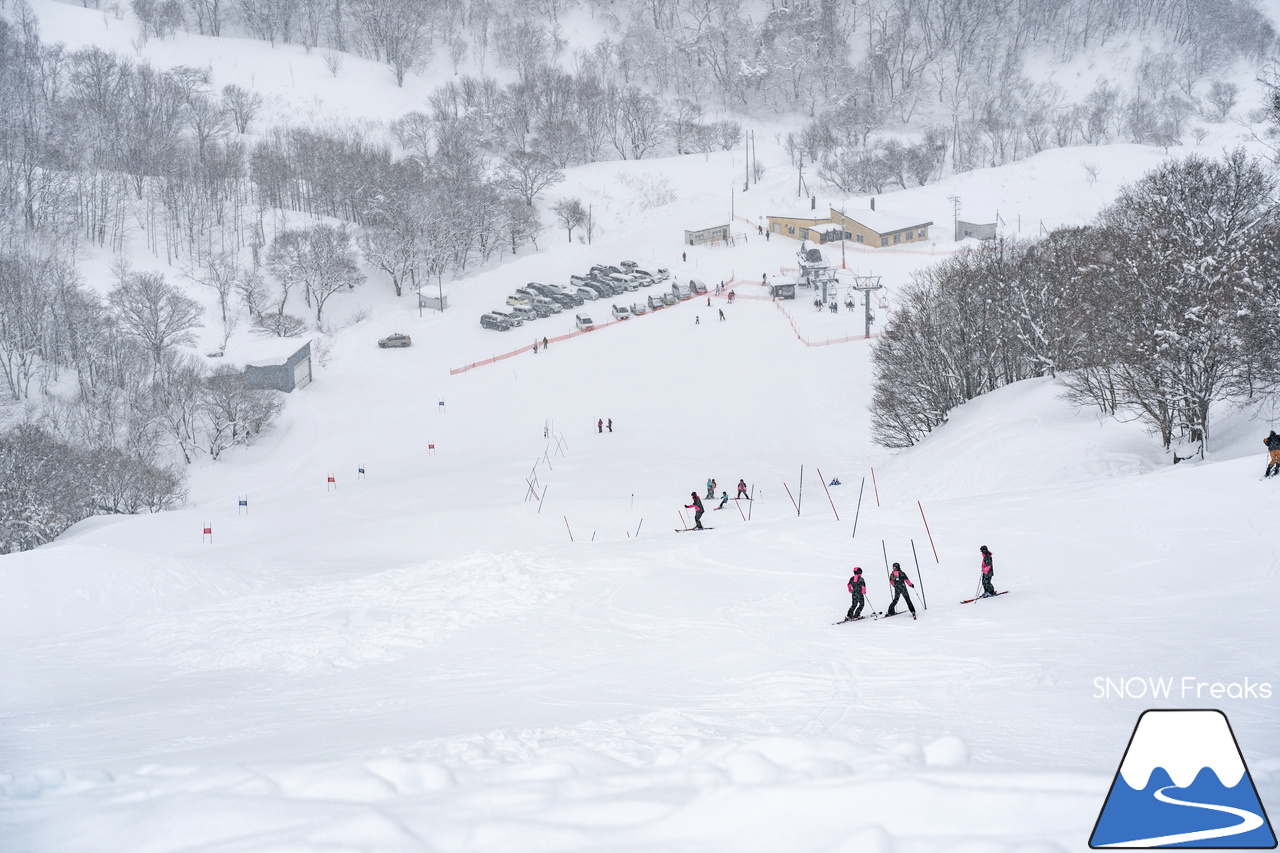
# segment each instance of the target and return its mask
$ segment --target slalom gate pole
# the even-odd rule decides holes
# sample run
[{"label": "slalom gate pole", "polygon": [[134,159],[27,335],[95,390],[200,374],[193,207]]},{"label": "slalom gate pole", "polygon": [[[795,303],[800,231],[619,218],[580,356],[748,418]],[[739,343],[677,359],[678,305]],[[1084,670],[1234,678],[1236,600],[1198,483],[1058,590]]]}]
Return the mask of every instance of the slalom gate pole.
[{"label": "slalom gate pole", "polygon": [[571,529],[567,520],[567,516],[563,516],[571,541],[574,541],[572,534]]},{"label": "slalom gate pole", "polygon": [[863,491],[865,487],[865,477],[863,477],[861,483],[855,516],[855,521],[852,533],[850,538],[856,538],[856,530],[860,513],[860,506],[863,495]]},{"label": "slalom gate pole", "polygon": [[539,501],[538,510],[538,514],[540,514],[541,506],[542,508],[542,503],[549,489],[549,487],[543,489],[542,497]]},{"label": "slalom gate pole", "polygon": [[749,500],[748,517],[747,516],[748,521],[751,520],[752,511],[754,506],[754,483],[751,489]]},{"label": "slalom gate pole", "polygon": [[799,515],[799,508],[796,503],[795,499],[791,494],[789,489],[789,485],[784,482],[784,487],[786,490],[790,499],[792,500],[793,505],[797,510],[797,515]]},{"label": "slalom gate pole", "polygon": [[927,533],[935,556],[935,562],[940,563],[937,553],[926,518],[920,501],[918,500],[917,502],[924,524]]},{"label": "slalom gate pole", "polygon": [[870,469],[873,483],[873,488],[876,500],[878,508],[881,504],[878,494],[878,488],[874,472],[874,468],[873,467]]},{"label": "slalom gate pole", "polygon": [[747,520],[747,516],[743,512],[741,508],[739,499],[735,498],[734,501],[735,507],[739,509],[740,515],[745,522]]},{"label": "slalom gate pole", "polygon": [[913,557],[917,571],[917,578],[920,584],[920,592],[923,608],[927,611],[927,600],[924,588],[923,579],[913,539],[911,541]]},{"label": "slalom gate pole", "polygon": [[638,524],[636,534],[635,533],[636,538],[638,538],[640,530],[643,524],[643,517]]},{"label": "slalom gate pole", "polygon": [[820,469],[816,469],[819,476],[832,508],[837,521],[839,521],[839,517],[829,492],[825,478],[821,473]]},{"label": "slalom gate pole", "polygon": [[889,566],[889,562],[887,559],[887,550],[885,546],[885,542],[882,538],[882,553],[884,557],[884,561],[886,570],[886,575],[892,584],[891,574]]},{"label": "slalom gate pole", "polygon": [[688,529],[688,525],[686,521],[682,511],[678,511],[679,516],[681,521],[682,528]]},{"label": "slalom gate pole", "polygon": [[800,507],[802,503],[803,483],[803,478],[804,466],[802,465],[800,469],[799,483],[798,488],[798,493],[796,501],[797,515],[800,516]]}]

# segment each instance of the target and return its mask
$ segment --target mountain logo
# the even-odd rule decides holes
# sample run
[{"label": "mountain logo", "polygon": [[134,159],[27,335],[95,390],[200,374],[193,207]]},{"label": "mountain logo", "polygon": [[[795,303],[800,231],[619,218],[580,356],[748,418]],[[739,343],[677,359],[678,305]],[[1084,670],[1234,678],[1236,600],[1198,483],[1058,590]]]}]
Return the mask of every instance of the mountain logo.
[{"label": "mountain logo", "polygon": [[1219,710],[1146,710],[1138,720],[1089,841],[1090,848],[1189,848],[1274,849],[1278,844],[1226,715]]}]

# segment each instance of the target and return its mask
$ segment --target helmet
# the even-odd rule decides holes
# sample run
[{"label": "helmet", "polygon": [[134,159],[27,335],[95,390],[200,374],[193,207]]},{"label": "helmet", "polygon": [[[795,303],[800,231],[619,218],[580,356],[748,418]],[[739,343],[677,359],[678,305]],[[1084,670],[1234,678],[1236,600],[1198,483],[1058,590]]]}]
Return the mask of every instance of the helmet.
[{"label": "helmet", "polygon": [[899,563],[894,561],[893,566],[894,569],[899,569],[901,568]]},{"label": "helmet", "polygon": [[854,575],[859,575],[862,573],[862,569],[859,567],[854,567],[856,568],[852,571]]},{"label": "helmet", "polygon": [[980,551],[984,553],[988,552],[988,548],[986,545],[982,545],[981,547],[980,545]]}]

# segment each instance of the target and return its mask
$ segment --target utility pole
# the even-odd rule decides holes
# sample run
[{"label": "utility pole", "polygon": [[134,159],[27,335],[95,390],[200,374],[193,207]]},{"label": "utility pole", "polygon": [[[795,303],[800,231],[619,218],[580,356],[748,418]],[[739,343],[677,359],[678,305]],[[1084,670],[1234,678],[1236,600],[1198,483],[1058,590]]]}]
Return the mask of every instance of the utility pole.
[{"label": "utility pole", "polygon": [[949,196],[948,200],[952,202],[953,206],[953,239],[959,241],[958,221],[958,217],[961,207],[961,198],[958,196]]}]

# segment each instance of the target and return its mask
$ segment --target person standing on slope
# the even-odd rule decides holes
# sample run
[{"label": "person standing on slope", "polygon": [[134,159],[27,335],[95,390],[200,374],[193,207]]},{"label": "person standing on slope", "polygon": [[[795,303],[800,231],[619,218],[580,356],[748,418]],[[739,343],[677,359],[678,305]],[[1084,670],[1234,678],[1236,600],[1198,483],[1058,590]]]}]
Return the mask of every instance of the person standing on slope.
[{"label": "person standing on slope", "polygon": [[1264,477],[1269,477],[1280,474],[1280,437],[1273,429],[1264,441],[1269,453],[1269,462]]},{"label": "person standing on slope", "polygon": [[904,599],[910,612],[914,617],[916,613],[907,588],[910,587],[914,588],[914,585],[906,574],[901,568],[899,563],[895,562],[889,577],[894,591],[894,595],[885,616],[895,615],[895,608],[900,598]]},{"label": "person standing on slope", "polygon": [[849,580],[847,587],[852,596],[852,603],[844,621],[850,621],[861,617],[861,613],[865,603],[866,585],[862,575],[862,570],[859,566],[854,568],[853,575]]},{"label": "person standing on slope", "polygon": [[706,484],[707,489],[706,498],[709,499],[714,499],[714,492],[716,485],[714,478],[709,478]]},{"label": "person standing on slope", "polygon": [[981,578],[983,590],[983,597],[987,597],[996,595],[996,591],[993,584],[993,556],[986,545],[981,545],[980,550],[982,555]]},{"label": "person standing on slope", "polygon": [[745,483],[745,478],[739,480],[737,487],[737,499],[745,498],[750,499],[747,491],[747,487]]},{"label": "person standing on slope", "polygon": [[701,519],[704,512],[704,508],[700,498],[696,491],[691,493],[692,504],[685,505],[685,508],[695,509],[694,517],[695,525],[693,529],[704,529],[701,523]]}]

